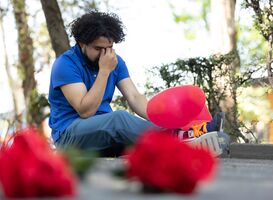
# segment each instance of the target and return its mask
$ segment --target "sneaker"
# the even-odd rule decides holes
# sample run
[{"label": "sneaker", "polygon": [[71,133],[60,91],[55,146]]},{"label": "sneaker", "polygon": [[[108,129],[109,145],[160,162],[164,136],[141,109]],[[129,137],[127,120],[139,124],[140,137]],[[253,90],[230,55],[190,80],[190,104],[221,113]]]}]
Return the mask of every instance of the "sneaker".
[{"label": "sneaker", "polygon": [[[217,112],[214,116],[212,121],[207,125],[207,129],[211,131],[217,131],[218,136],[220,145],[223,151],[223,155],[224,154],[228,155],[230,152],[230,137],[229,135],[225,133],[223,128],[224,126],[225,117],[225,113],[223,112]],[[213,127],[214,124],[214,129]]]},{"label": "sneaker", "polygon": [[204,122],[200,124],[192,126],[192,128],[188,131],[185,132],[183,137],[187,136],[188,133],[190,138],[191,137],[193,132],[194,137],[199,137],[206,133],[215,131],[219,132],[223,132],[224,121],[225,117],[225,113],[223,112],[217,112],[214,116],[212,120],[213,121],[207,122],[209,123]]},{"label": "sneaker", "polygon": [[204,132],[200,130],[200,132],[198,135],[198,137],[194,136],[198,133],[194,133],[194,130],[184,131],[180,130],[178,133],[178,138],[182,141],[186,143],[192,144],[198,148],[204,148],[208,149],[216,156],[220,156],[223,152],[221,147],[220,144],[217,132],[216,131],[212,132],[208,132],[204,133]]},{"label": "sneaker", "polygon": [[206,126],[206,122],[196,125],[194,125],[190,130],[186,131],[184,131],[180,129],[177,130],[178,138],[180,139],[184,139],[197,138],[203,135],[208,132]]},{"label": "sneaker", "polygon": [[193,126],[190,130],[186,131],[180,130],[178,132],[178,137],[179,139],[185,141],[183,142],[191,143],[195,145],[199,148],[208,148],[212,151],[215,156],[219,156],[222,154],[229,154],[230,138],[227,134],[223,132],[223,127],[224,123],[225,115],[223,112],[219,112],[214,115],[214,116],[212,121],[208,123],[202,123],[198,125]]}]

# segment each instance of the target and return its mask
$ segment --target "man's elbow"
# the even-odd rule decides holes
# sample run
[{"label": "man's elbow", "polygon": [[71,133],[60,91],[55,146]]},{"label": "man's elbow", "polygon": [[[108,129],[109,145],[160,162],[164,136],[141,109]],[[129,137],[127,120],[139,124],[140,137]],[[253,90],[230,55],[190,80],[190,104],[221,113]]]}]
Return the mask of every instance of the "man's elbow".
[{"label": "man's elbow", "polygon": [[98,103],[94,103],[86,105],[84,105],[81,101],[81,105],[80,103],[76,108],[75,106],[75,109],[81,118],[86,119],[84,118],[88,118],[96,114],[97,111],[99,107],[99,104]]},{"label": "man's elbow", "polygon": [[95,115],[96,111],[92,110],[89,111],[87,110],[83,111],[78,111],[78,113],[80,117],[81,118],[85,119],[90,117],[94,115]]}]

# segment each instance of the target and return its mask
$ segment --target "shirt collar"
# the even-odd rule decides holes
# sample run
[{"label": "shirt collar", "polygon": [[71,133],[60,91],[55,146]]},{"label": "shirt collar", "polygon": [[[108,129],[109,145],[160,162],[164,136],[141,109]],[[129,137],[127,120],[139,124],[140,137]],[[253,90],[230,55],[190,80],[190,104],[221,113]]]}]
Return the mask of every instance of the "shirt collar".
[{"label": "shirt collar", "polygon": [[80,61],[83,66],[88,66],[88,63],[82,52],[79,44],[77,44],[74,46],[76,55],[79,57]]}]

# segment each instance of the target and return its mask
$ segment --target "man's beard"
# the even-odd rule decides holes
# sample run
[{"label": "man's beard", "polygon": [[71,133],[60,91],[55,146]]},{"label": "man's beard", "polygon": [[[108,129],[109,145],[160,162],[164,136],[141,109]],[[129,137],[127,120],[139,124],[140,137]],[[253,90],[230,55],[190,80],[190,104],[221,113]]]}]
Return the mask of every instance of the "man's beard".
[{"label": "man's beard", "polygon": [[94,61],[90,60],[87,55],[83,52],[82,53],[83,55],[85,60],[86,60],[87,63],[89,67],[97,71],[99,70],[99,58],[98,58]]}]

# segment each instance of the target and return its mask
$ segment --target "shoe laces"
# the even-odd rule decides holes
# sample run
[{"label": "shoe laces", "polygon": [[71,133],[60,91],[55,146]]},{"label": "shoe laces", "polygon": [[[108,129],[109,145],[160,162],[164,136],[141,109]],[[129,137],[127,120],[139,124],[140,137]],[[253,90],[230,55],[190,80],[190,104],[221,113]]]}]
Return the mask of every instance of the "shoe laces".
[{"label": "shoe laces", "polygon": [[205,122],[203,122],[203,123],[195,125],[192,126],[192,130],[193,130],[194,137],[199,137],[208,132],[206,127],[207,123]]}]

